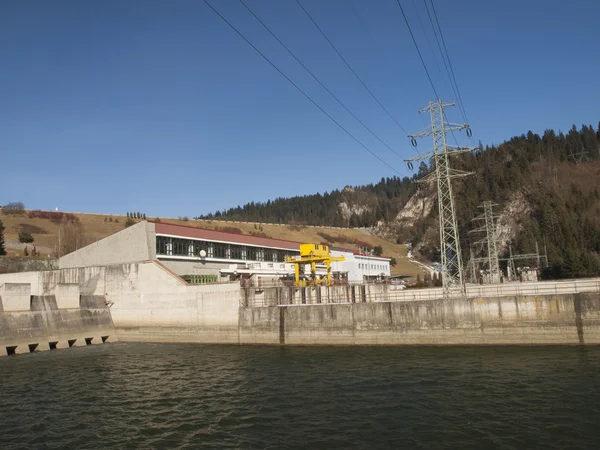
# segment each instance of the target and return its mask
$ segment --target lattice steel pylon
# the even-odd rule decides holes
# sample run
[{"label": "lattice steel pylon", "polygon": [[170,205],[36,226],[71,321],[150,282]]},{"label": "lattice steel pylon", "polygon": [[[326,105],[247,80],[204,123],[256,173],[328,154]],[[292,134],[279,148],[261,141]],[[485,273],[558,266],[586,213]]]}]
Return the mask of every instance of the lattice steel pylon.
[{"label": "lattice steel pylon", "polygon": [[467,129],[467,135],[472,136],[468,124],[460,125],[447,123],[444,108],[456,105],[454,103],[444,103],[440,98],[435,101],[430,101],[427,107],[418,112],[430,112],[431,125],[419,134],[409,135],[412,144],[416,146],[416,138],[431,136],[433,140],[433,151],[405,161],[411,169],[413,162],[424,160],[433,159],[435,168],[433,172],[417,181],[421,183],[437,182],[438,198],[443,295],[445,299],[454,296],[465,296],[466,292],[461,251],[451,179],[468,175],[472,173],[450,168],[449,156],[455,154],[474,151],[474,148],[466,147],[450,147],[447,142],[447,133],[458,130]]},{"label": "lattice steel pylon", "polygon": [[485,238],[479,241],[475,243],[487,245],[487,260],[490,273],[490,283],[500,283],[500,278],[501,274],[497,248],[497,238],[498,240],[496,225],[494,221],[498,216],[493,215],[493,207],[498,205],[490,201],[485,201],[479,207],[484,209],[484,213],[472,220],[477,221],[483,221],[484,225],[481,227],[471,231],[472,233],[477,232],[485,232]]}]

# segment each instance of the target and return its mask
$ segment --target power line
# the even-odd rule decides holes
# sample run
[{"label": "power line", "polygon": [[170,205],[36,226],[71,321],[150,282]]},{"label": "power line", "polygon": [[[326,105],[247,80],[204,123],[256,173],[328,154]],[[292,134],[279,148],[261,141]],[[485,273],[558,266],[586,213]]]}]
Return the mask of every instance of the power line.
[{"label": "power line", "polygon": [[295,0],[310,20],[329,44],[346,65],[349,69],[372,97],[386,113],[406,135],[408,133],[398,122],[384,106],[373,93],[364,82],[347,61],[341,54],[334,45],[324,32],[318,25],[299,0]]},{"label": "power line", "polygon": [[301,93],[315,106],[341,129],[362,147],[370,153],[389,168],[402,177],[402,174],[371,150],[353,135],[320,106],[305,92],[284,73],[266,56],[253,44],[233,25],[222,15],[206,0],[204,0],[208,7],[216,14],[266,61],[281,75]]},{"label": "power line", "polygon": [[[443,52],[439,37],[432,18],[427,2],[427,0],[423,0],[424,2],[427,13],[431,27],[432,27],[439,51],[442,58],[446,73],[450,82],[450,85],[456,99],[458,102],[458,95],[449,70],[448,65],[444,56],[444,52]],[[466,121],[465,115],[463,113],[462,107],[459,102],[459,109],[465,120]]]},{"label": "power line", "polygon": [[271,30],[252,10],[243,0],[239,0],[242,4],[254,17],[271,35],[316,81],[356,120],[372,135],[380,142],[397,156],[401,158],[401,156],[391,147],[377,135],[354,114],[328,87],[301,61]]},{"label": "power line", "polygon": [[[379,46],[373,36],[365,22],[361,17],[351,0],[347,0],[351,7],[360,24],[368,36],[372,43],[377,49],[384,57],[391,69],[392,64],[388,53],[382,50],[381,46]],[[412,100],[411,100],[405,87],[402,85],[403,90],[404,94],[415,110],[419,109]]]},{"label": "power line", "polygon": [[[399,0],[396,1],[400,9],[414,44],[419,56],[432,88],[436,97],[436,101],[441,101],[428,70],[421,52],[415,38],[406,15],[404,10]],[[451,134],[458,148],[459,145],[457,139],[452,131]],[[442,114],[445,119],[445,113],[442,108]]]},{"label": "power line", "polygon": [[439,72],[443,77],[443,73],[438,62],[438,58],[437,58],[432,46],[426,30],[422,20],[421,21],[421,16],[415,2],[415,0],[411,0],[416,13],[419,22],[423,31],[426,41],[431,52],[436,66]]},{"label": "power line", "polygon": [[440,98],[435,87],[422,55],[415,38],[403,8],[399,0],[396,1],[400,9],[408,29],[415,47],[417,51],[421,61],[424,69],[426,73],[430,84],[434,92],[436,99]]},{"label": "power line", "polygon": [[445,50],[448,61],[449,66],[452,74],[452,78],[454,79],[454,83],[456,86],[458,100],[462,106],[463,111],[465,120],[467,123],[469,122],[466,113],[460,92],[452,66],[451,61],[446,45],[444,37],[442,31],[434,4],[432,0],[430,0],[432,8],[440,34],[441,39]]}]

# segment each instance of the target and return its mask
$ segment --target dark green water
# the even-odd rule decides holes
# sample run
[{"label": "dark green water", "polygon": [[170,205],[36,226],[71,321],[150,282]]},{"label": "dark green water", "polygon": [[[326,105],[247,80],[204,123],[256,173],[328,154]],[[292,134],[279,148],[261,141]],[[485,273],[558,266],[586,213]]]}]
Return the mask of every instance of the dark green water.
[{"label": "dark green water", "polygon": [[600,347],[448,348],[299,348],[134,344],[114,344],[1,358],[0,449],[25,448],[341,448],[458,448],[550,448],[600,448]]}]

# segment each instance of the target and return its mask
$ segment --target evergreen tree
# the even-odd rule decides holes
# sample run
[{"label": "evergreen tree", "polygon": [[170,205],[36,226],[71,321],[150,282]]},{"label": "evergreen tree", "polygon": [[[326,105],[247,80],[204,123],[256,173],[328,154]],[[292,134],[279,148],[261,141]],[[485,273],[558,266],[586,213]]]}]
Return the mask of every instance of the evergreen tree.
[{"label": "evergreen tree", "polygon": [[4,235],[4,231],[5,229],[3,224],[1,220],[0,223],[0,256],[6,255],[5,244]]}]

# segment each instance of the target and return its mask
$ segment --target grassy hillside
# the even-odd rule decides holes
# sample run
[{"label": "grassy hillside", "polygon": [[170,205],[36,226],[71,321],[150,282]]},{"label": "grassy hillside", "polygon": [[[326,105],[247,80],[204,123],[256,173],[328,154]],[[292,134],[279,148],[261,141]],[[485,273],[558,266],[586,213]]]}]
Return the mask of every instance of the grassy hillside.
[{"label": "grassy hillside", "polygon": [[[382,245],[384,256],[396,258],[397,264],[392,269],[392,275],[408,275],[415,276],[422,272],[419,266],[407,260],[407,250],[405,246],[390,242],[382,238],[367,234],[358,229],[335,229],[324,227],[313,227],[282,225],[276,225],[218,221],[173,219],[161,218],[162,222],[229,231],[238,231],[244,234],[259,234],[266,237],[284,239],[302,242],[325,242],[330,241],[332,246],[354,249],[358,248],[357,244],[365,243],[372,247]],[[29,217],[29,210],[23,215],[18,216],[2,214],[0,218],[5,226],[6,251],[9,256],[22,255],[26,244],[30,251],[35,245],[41,256],[53,258],[58,247],[59,231],[59,224],[48,219]],[[115,215],[81,214],[72,214],[80,221],[82,234],[87,242],[93,242],[123,229],[127,217]],[[18,235],[20,230],[29,231],[35,239],[33,243],[19,244]]]}]

